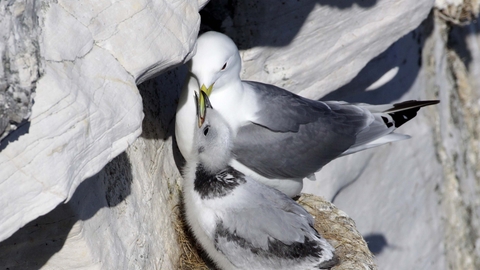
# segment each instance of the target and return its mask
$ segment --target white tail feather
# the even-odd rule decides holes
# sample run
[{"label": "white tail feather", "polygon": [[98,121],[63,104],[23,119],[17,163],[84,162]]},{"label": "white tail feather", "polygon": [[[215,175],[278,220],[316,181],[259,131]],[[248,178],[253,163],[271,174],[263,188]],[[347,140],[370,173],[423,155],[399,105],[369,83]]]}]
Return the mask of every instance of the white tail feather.
[{"label": "white tail feather", "polygon": [[402,140],[409,139],[411,136],[403,134],[393,133],[386,135],[377,139],[366,144],[355,146],[357,147],[350,148],[345,151],[340,155],[342,156],[350,154],[367,149],[379,146],[388,143]]}]

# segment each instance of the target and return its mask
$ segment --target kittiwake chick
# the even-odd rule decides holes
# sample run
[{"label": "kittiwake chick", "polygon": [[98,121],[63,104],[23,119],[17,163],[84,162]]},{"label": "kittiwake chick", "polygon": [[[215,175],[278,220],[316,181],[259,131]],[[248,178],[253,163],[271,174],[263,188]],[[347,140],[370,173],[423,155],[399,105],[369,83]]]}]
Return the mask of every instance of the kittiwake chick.
[{"label": "kittiwake chick", "polygon": [[195,124],[193,150],[187,161],[184,188],[184,199],[187,221],[196,238],[211,259],[222,269],[258,269],[291,270],[328,269],[334,266],[337,260],[334,254],[334,249],[313,227],[313,218],[309,213],[289,197],[275,189],[258,182],[229,166],[233,144],[231,128],[216,111],[209,107],[198,110],[198,124]]}]

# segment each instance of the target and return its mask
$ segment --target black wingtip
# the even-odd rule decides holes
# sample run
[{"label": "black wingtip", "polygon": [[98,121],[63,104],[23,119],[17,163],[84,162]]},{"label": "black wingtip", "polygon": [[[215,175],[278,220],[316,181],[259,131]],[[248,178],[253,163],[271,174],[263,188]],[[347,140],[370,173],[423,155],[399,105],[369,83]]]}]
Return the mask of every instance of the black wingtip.
[{"label": "black wingtip", "polygon": [[417,108],[425,107],[426,106],[438,104],[441,100],[425,100],[421,101],[413,100],[408,100],[410,101],[406,101],[399,103],[393,104],[393,107],[390,109],[383,112],[387,113],[391,113],[410,109]]},{"label": "black wingtip", "polygon": [[412,119],[416,116],[417,112],[420,108],[418,107],[416,108],[414,108],[406,110],[393,113],[389,113],[390,116],[392,116],[396,128],[400,127],[402,125]]},{"label": "black wingtip", "polygon": [[427,100],[423,101],[409,100],[411,101],[400,102],[402,103],[393,104],[393,108],[385,111],[387,113],[393,118],[396,129],[402,125],[410,120],[415,117],[420,108],[431,105],[437,104],[441,101],[437,100]]}]

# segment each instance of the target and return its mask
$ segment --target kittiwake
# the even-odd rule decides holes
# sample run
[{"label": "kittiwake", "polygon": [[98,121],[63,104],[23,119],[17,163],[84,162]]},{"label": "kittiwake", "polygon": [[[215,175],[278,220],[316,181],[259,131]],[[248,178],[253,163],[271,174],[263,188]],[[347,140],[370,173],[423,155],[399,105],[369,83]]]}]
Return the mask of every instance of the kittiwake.
[{"label": "kittiwake", "polygon": [[237,170],[265,184],[276,188],[292,197],[297,195],[303,187],[303,178],[311,176],[329,162],[338,157],[391,142],[409,138],[407,135],[393,133],[394,130],[415,116],[420,107],[438,103],[438,101],[410,101],[394,104],[384,105],[352,104],[336,101],[319,101],[307,99],[273,85],[250,81],[240,80],[241,60],[239,52],[233,41],[225,35],[217,32],[206,32],[197,39],[197,51],[189,63],[190,71],[181,94],[177,110],[175,131],[178,146],[183,156],[187,158],[191,151],[193,142],[195,109],[193,94],[200,89],[208,94],[213,106],[226,120],[233,132],[233,158],[230,165]]},{"label": "kittiwake", "polygon": [[188,157],[185,169],[185,180],[183,189],[186,219],[195,237],[215,264],[221,269],[250,269],[293,270],[328,269],[334,266],[338,261],[334,253],[334,249],[313,227],[313,217],[303,208],[293,200],[279,191],[258,182],[229,166],[234,137],[230,128],[221,115],[211,108],[199,109],[198,125],[194,123],[194,134],[192,152]]}]

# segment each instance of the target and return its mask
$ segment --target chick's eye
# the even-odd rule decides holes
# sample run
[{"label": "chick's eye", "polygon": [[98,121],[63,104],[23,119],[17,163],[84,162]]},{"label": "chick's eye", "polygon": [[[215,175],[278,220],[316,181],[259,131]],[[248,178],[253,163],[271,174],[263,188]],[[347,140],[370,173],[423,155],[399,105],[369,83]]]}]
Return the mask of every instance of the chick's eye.
[{"label": "chick's eye", "polygon": [[225,70],[227,66],[227,62],[226,62],[221,69],[221,71]]},{"label": "chick's eye", "polygon": [[209,131],[209,126],[206,126],[203,130],[204,135],[207,136],[207,135]]}]

